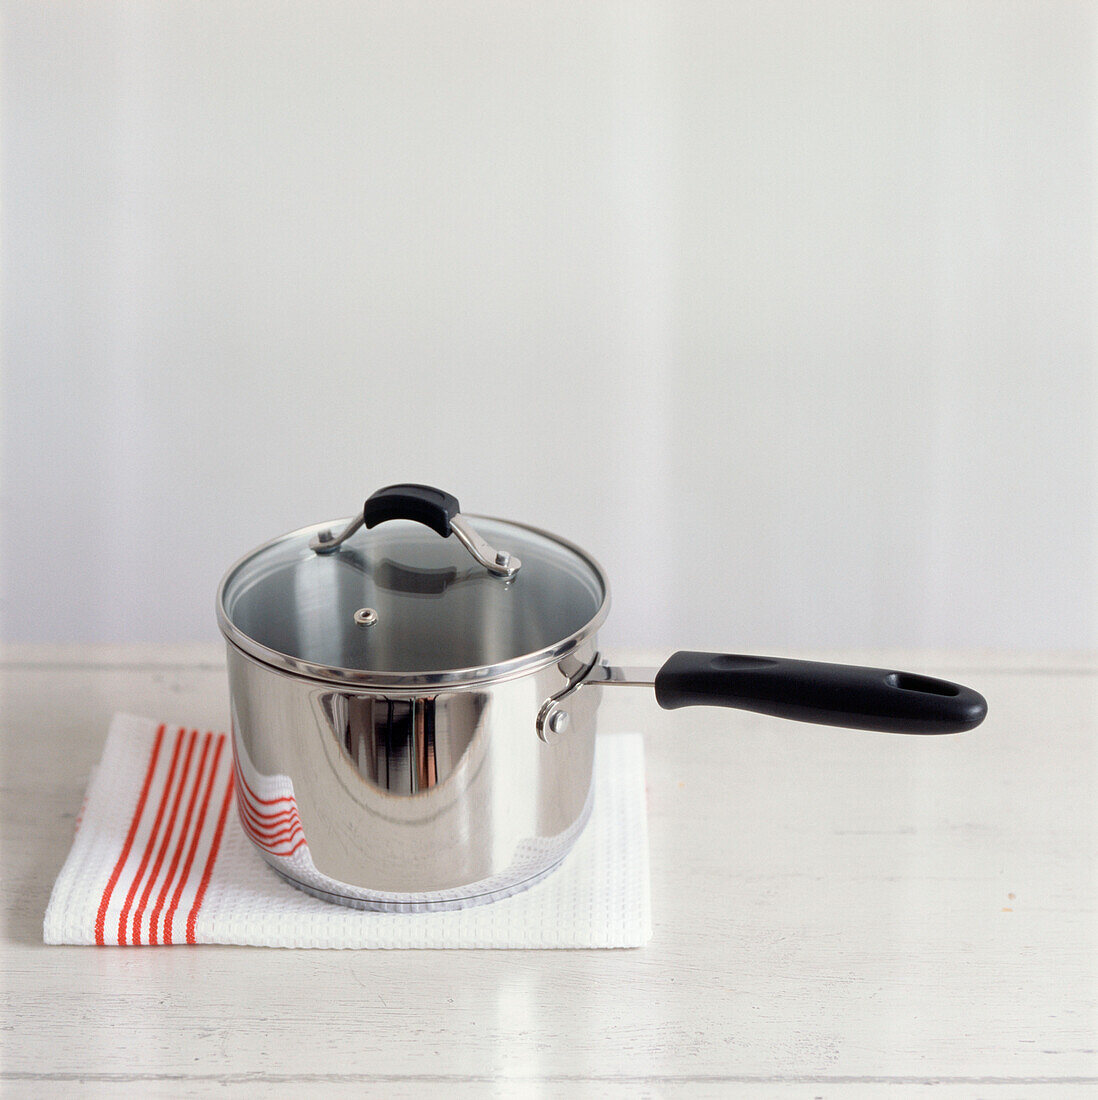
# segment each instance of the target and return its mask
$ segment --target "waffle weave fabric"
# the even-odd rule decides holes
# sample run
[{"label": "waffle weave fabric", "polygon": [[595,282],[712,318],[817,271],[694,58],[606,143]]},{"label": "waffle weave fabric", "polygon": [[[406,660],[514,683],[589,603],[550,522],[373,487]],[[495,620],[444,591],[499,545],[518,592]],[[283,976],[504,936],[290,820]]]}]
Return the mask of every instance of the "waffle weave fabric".
[{"label": "waffle weave fabric", "polygon": [[70,853],[55,883],[44,921],[45,943],[112,946],[222,944],[296,948],[609,948],[642,946],[651,936],[643,742],[639,733],[600,735],[596,746],[594,803],[590,821],[571,852],[557,869],[530,889],[490,904],[445,912],[389,913],[354,910],[313,898],[284,883],[267,865],[241,829],[235,804],[231,745],[226,735],[119,713],[111,722],[103,756],[91,779]]}]

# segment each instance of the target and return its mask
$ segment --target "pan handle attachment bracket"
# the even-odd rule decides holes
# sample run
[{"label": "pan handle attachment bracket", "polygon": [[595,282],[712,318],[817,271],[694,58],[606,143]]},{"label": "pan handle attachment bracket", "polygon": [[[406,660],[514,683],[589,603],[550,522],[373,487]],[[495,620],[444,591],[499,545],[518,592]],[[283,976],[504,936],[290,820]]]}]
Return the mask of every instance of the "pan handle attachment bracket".
[{"label": "pan handle attachment bracket", "polygon": [[557,736],[565,732],[570,724],[570,717],[566,705],[568,700],[584,687],[598,687],[610,685],[651,687],[657,670],[653,668],[611,666],[601,663],[601,656],[597,653],[592,661],[560,691],[548,699],[539,710],[536,722],[538,738],[550,745]]},{"label": "pan handle attachment bracket", "polygon": [[600,656],[597,652],[590,663],[585,667],[562,689],[545,701],[539,710],[536,721],[536,731],[539,738],[546,744],[552,744],[558,736],[566,731],[570,724],[570,716],[565,706],[568,699],[589,681],[590,676],[598,676],[599,671],[606,666],[600,665]]}]

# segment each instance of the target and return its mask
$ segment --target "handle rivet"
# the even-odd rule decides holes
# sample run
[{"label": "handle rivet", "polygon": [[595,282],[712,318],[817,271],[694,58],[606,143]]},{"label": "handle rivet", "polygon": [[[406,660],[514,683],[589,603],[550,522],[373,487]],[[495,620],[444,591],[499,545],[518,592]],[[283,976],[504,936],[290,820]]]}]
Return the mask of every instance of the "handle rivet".
[{"label": "handle rivet", "polygon": [[563,710],[558,710],[550,717],[548,725],[553,734],[557,735],[561,734],[568,728],[570,720],[568,712]]},{"label": "handle rivet", "polygon": [[511,558],[511,554],[507,551],[501,550],[496,553],[495,558],[496,564],[502,567],[506,567],[510,564]]},{"label": "handle rivet", "polygon": [[370,626],[374,624],[378,621],[378,614],[373,608],[363,607],[354,612],[353,618],[355,623],[360,626]]}]

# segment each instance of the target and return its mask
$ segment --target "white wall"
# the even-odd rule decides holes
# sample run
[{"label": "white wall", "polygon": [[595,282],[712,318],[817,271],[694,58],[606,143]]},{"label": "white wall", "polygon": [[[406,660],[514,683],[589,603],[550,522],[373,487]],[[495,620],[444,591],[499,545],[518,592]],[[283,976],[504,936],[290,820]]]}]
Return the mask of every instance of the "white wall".
[{"label": "white wall", "polygon": [[437,482],[471,510],[508,515],[569,534],[603,560],[616,583],[610,641],[730,648],[863,645],[1077,647],[1098,645],[1098,504],[1096,500],[1096,5],[1081,2],[833,3],[111,3],[5,3],[3,36],[4,634],[14,640],[164,640],[214,638],[213,589],[226,564],[275,532],[352,511],[372,489],[397,479]]}]

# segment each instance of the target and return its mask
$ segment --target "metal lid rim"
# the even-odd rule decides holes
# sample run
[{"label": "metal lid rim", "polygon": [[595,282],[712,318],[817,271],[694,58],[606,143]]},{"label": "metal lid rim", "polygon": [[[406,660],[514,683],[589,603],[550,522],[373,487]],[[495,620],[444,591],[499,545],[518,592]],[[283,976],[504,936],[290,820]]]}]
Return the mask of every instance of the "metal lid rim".
[{"label": "metal lid rim", "polygon": [[216,609],[218,626],[225,639],[237,649],[274,670],[343,686],[408,690],[433,687],[446,688],[490,683],[535,670],[562,659],[594,635],[606,619],[610,605],[610,590],[605,572],[596,560],[575,544],[540,528],[496,517],[472,516],[471,518],[509,525],[549,539],[575,554],[593,570],[603,589],[603,599],[594,616],[580,629],[547,647],[491,665],[414,672],[382,671],[337,668],[308,662],[265,646],[239,630],[230,620],[224,606],[226,587],[239,568],[270,547],[293,538],[309,536],[345,521],[334,520],[308,526],[276,537],[248,552],[230,566],[218,584]]}]

